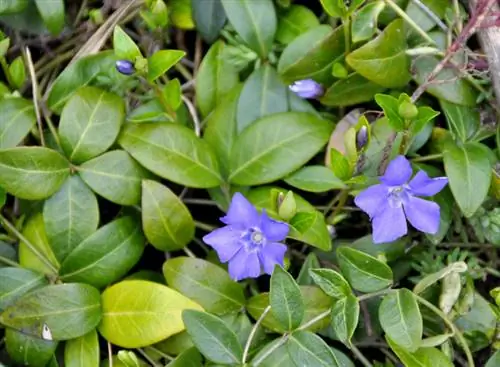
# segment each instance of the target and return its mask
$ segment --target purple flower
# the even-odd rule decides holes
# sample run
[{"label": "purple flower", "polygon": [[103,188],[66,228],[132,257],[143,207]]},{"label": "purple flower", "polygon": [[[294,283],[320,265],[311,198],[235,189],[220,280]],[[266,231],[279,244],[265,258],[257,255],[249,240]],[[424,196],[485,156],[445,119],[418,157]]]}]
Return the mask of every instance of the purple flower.
[{"label": "purple flower", "polygon": [[323,88],[320,84],[315,81],[311,79],[304,80],[300,80],[295,82],[288,87],[292,92],[296,93],[299,97],[307,99],[312,99],[322,96],[324,91]]},{"label": "purple flower", "polygon": [[285,223],[276,221],[268,217],[264,210],[260,215],[255,207],[240,193],[236,193],[232,199],[227,215],[219,219],[227,226],[215,230],[203,237],[203,241],[215,249],[221,262],[229,262],[228,268],[231,278],[237,281],[246,278],[256,278],[264,272],[271,275],[276,264],[283,266],[284,257],[287,247],[279,242],[285,239],[289,231],[289,226]]},{"label": "purple flower", "polygon": [[135,71],[135,69],[133,63],[127,60],[117,60],[115,64],[117,70],[122,74],[126,75],[130,75],[134,73]]},{"label": "purple flower", "polygon": [[381,184],[372,186],[358,194],[355,199],[355,204],[371,217],[373,229],[373,243],[384,243],[391,242],[407,234],[407,226],[406,219],[417,229],[426,233],[435,234],[439,231],[440,217],[440,206],[434,202],[418,198],[417,196],[431,196],[436,194],[444,188],[448,182],[447,177],[430,178],[424,171],[420,171],[409,181],[412,175],[412,169],[410,163],[405,157],[400,155],[390,162],[384,174],[380,179]]}]

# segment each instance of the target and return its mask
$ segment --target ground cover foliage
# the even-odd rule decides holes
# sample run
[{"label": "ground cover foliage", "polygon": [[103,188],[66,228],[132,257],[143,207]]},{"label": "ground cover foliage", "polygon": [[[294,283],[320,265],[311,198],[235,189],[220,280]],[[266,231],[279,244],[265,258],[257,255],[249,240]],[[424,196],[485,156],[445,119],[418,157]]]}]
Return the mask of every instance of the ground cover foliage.
[{"label": "ground cover foliage", "polygon": [[0,0],[0,205],[0,365],[45,367],[338,366],[396,367],[500,366],[499,337],[500,157],[499,114],[487,58],[478,44],[475,33],[500,24],[496,1],[402,0],[132,0],[122,1]]}]

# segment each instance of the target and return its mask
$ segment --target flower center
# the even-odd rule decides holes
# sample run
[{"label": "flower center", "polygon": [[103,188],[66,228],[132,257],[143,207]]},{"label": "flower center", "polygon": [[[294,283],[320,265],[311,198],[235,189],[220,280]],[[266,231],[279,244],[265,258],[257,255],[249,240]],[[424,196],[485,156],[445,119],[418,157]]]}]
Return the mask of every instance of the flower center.
[{"label": "flower center", "polygon": [[254,252],[259,251],[265,243],[266,239],[263,233],[257,228],[251,228],[244,233],[241,238],[246,250],[250,252]]},{"label": "flower center", "polygon": [[406,189],[402,186],[395,186],[397,187],[393,187],[389,188],[388,198],[388,202],[391,208],[398,208],[402,206],[403,200],[403,194],[404,196]]}]

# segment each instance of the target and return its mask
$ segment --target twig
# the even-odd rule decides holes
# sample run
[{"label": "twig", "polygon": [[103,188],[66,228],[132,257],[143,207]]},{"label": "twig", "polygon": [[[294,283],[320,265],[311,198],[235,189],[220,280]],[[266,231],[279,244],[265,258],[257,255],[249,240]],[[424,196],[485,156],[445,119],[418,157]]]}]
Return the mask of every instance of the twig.
[{"label": "twig", "polygon": [[442,30],[446,32],[448,31],[448,27],[442,21],[438,16],[423,3],[419,0],[412,0],[415,4],[416,5],[438,25]]},{"label": "twig", "polygon": [[193,104],[188,98],[183,95],[181,95],[182,100],[184,101],[193,120],[195,132],[196,136],[200,137],[201,135],[201,124],[199,119],[197,113],[196,109]]},{"label": "twig", "polygon": [[113,367],[113,359],[112,350],[112,346],[110,342],[107,342],[108,355],[109,367]]},{"label": "twig", "polygon": [[26,47],[24,52],[27,65],[31,80],[32,88],[32,96],[37,122],[39,132],[40,136],[40,141],[42,146],[45,146],[45,140],[43,130],[42,122],[39,107],[39,103],[38,103],[40,95],[38,88],[38,84],[32,59],[30,51],[28,47]]},{"label": "twig", "polygon": [[357,359],[366,367],[373,367],[373,366],[364,356],[354,344],[351,344],[351,350]]},{"label": "twig", "polygon": [[245,346],[242,359],[242,364],[245,365],[249,350],[254,337],[259,327],[263,320],[270,311],[272,306],[268,305],[265,309],[253,327],[250,333],[246,343]]}]

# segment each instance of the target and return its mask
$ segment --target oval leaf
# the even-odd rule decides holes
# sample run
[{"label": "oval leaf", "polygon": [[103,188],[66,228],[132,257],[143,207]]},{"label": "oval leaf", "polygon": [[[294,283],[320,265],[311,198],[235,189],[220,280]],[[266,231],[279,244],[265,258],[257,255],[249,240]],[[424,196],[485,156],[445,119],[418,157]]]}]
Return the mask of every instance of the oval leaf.
[{"label": "oval leaf", "polygon": [[280,324],[287,330],[290,331],[296,329],[301,323],[304,316],[304,304],[299,287],[291,275],[284,270],[280,266],[276,266],[271,277],[269,298],[271,307],[271,311]]},{"label": "oval leaf", "polygon": [[287,349],[293,362],[297,366],[340,367],[337,359],[328,345],[317,335],[307,331],[297,331],[291,334],[287,342]]},{"label": "oval leaf", "polygon": [[306,7],[301,5],[292,5],[285,14],[280,15],[278,22],[278,27],[276,35],[276,40],[283,44],[289,44],[296,38],[310,29],[319,26],[319,21],[313,11]]},{"label": "oval leaf", "polygon": [[93,367],[99,365],[100,357],[100,352],[98,336],[96,331],[92,329],[92,331],[84,335],[66,342],[64,352],[64,367]]},{"label": "oval leaf", "polygon": [[192,5],[193,17],[196,24],[196,28],[204,39],[206,41],[210,43],[214,42],[217,38],[226,21],[226,15],[220,0],[213,0],[209,1],[201,0],[193,0]]},{"label": "oval leaf", "polygon": [[8,98],[0,100],[0,111],[2,111],[2,117],[0,120],[0,149],[8,148],[12,148],[19,144],[28,134],[36,123],[36,117],[33,105],[31,102],[21,98]]},{"label": "oval leaf", "polygon": [[178,50],[159,50],[150,57],[148,59],[148,73],[147,77],[149,82],[153,82],[154,81],[165,73],[185,56],[185,52]]},{"label": "oval leaf", "polygon": [[5,346],[9,356],[15,362],[20,365],[34,367],[46,367],[48,363],[54,354],[58,344],[56,341],[45,340],[38,337],[26,334],[13,329],[7,328],[5,332]]},{"label": "oval leaf", "polygon": [[351,35],[352,33],[352,42],[355,43],[367,40],[372,38],[376,31],[377,27],[378,17],[385,7],[385,2],[378,0],[371,3],[369,3],[359,10],[353,17]]},{"label": "oval leaf", "polygon": [[327,294],[332,297],[337,299],[341,299],[353,294],[349,285],[343,276],[337,272],[331,269],[311,269],[309,273],[314,282]]},{"label": "oval leaf", "polygon": [[41,16],[45,25],[50,32],[54,35],[56,35],[61,32],[64,27],[65,23],[65,6],[63,0],[52,0],[48,2],[41,0],[35,0],[35,2],[37,9]]},{"label": "oval leaf", "polygon": [[320,211],[312,211],[310,212],[299,212],[290,220],[290,232],[288,237],[305,243],[318,248],[324,251],[329,251],[331,248],[331,237],[326,224],[324,216]]},{"label": "oval leaf", "polygon": [[27,269],[6,267],[0,269],[0,279],[3,279],[0,283],[0,311],[4,309],[26,293],[42,286],[47,285],[47,280],[43,275]]},{"label": "oval leaf", "polygon": [[304,191],[320,193],[335,189],[343,189],[347,186],[338,178],[335,175],[330,169],[324,166],[306,166],[295,172],[284,179],[285,182],[292,186],[300,189]]},{"label": "oval leaf", "polygon": [[340,341],[345,344],[350,345],[352,337],[358,324],[360,308],[358,298],[352,294],[347,295],[349,296],[337,300],[332,308],[332,327]]}]

